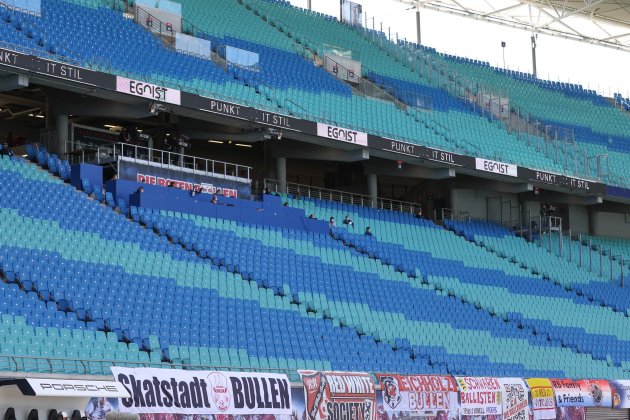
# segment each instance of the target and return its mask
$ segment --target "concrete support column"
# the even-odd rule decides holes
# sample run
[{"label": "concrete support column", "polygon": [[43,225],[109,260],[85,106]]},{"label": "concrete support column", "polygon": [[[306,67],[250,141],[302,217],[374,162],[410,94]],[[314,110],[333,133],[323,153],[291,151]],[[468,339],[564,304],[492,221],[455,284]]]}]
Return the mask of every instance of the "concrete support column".
[{"label": "concrete support column", "polygon": [[66,141],[69,140],[68,123],[68,115],[64,114],[60,114],[56,116],[56,125],[57,153],[60,159],[67,159],[66,152],[67,152]]},{"label": "concrete support column", "polygon": [[277,180],[279,183],[279,190],[282,194],[287,192],[286,184],[287,180],[286,173],[286,157],[276,157],[276,170]]},{"label": "concrete support column", "polygon": [[307,8],[308,10],[312,10],[312,0],[307,0]]},{"label": "concrete support column", "polygon": [[369,173],[371,174],[367,174],[367,180],[368,194],[372,200],[372,202],[373,208],[377,203],[378,191],[377,174],[373,174]]}]

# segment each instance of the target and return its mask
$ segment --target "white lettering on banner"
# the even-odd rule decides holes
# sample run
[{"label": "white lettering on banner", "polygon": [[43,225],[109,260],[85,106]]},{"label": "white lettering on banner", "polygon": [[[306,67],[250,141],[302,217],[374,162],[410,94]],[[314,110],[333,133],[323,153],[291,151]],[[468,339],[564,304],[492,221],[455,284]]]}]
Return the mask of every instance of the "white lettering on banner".
[{"label": "white lettering on banner", "polygon": [[367,133],[359,132],[354,130],[337,127],[319,123],[317,125],[317,132],[318,136],[363,146],[367,146]]},{"label": "white lettering on banner", "polygon": [[153,100],[180,105],[181,101],[181,91],[164,87],[140,81],[129,79],[123,77],[117,76],[116,89],[119,92],[125,93]]},{"label": "white lettering on banner", "polygon": [[129,393],[117,382],[105,381],[84,381],[66,380],[44,379],[32,379],[28,378],[26,380],[37,396],[52,396],[75,397],[110,397],[114,398],[119,397],[129,397]]},{"label": "white lettering on banner", "polygon": [[199,187],[200,191],[199,194],[219,194],[227,197],[238,198],[238,190],[224,187],[216,186],[212,184],[203,182],[197,183],[193,183],[176,179],[161,177],[147,174],[137,173],[136,178],[137,182],[151,185],[155,185],[164,187],[170,185],[176,188],[188,191],[192,191],[195,187]]},{"label": "white lettering on banner", "polygon": [[0,50],[0,63],[5,64],[14,65],[18,64],[17,63],[18,54],[15,53],[10,51],[4,50]]},{"label": "white lettering on banner", "polygon": [[191,371],[156,369],[152,368],[127,368],[111,367],[116,380],[129,392],[130,397],[121,400],[120,411],[138,413],[218,414],[229,414],[234,415],[251,414],[288,415],[292,414],[290,384],[287,376],[283,374],[243,372]]},{"label": "white lettering on banner", "polygon": [[476,158],[476,169],[479,170],[513,177],[517,177],[517,166],[515,165],[499,162],[494,161],[480,158]]}]

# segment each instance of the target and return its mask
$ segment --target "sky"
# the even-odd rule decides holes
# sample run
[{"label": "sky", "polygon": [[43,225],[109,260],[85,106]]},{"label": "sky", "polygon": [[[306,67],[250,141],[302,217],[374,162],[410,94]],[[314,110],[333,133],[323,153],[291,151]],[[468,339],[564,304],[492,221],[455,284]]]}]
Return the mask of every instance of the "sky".
[{"label": "sky", "polygon": [[[532,73],[531,33],[527,31],[489,23],[426,9],[420,9],[422,44],[436,49],[441,52],[486,61],[495,66],[503,67],[503,53],[505,52],[505,68]],[[630,98],[630,53],[618,50],[552,36],[540,34],[537,41],[537,60],[538,78],[582,84],[586,88],[593,89],[606,96],[612,96],[614,92],[618,92]],[[393,37],[405,38],[411,41],[417,41],[415,8],[410,10],[409,6],[390,0],[353,0],[362,5],[370,28],[374,17],[376,29],[380,29],[381,21],[385,32],[391,31]],[[339,0],[312,0],[313,10],[339,17]],[[308,0],[289,0],[293,5],[306,8]],[[501,40],[506,42],[505,51],[501,46]]]}]

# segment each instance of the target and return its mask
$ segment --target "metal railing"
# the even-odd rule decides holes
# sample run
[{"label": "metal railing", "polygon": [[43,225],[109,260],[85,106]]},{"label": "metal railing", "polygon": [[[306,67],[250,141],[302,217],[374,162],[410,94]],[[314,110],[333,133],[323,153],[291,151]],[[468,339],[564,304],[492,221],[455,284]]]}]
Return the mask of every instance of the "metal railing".
[{"label": "metal railing", "polygon": [[107,360],[52,357],[30,356],[24,356],[0,354],[0,371],[17,372],[26,372],[60,374],[87,375],[111,375],[111,373],[102,373],[111,366],[128,367],[156,367],[166,369],[195,370],[216,370],[229,371],[283,373],[292,378],[299,377],[296,370],[281,368],[272,368],[216,365],[190,364],[151,361]]},{"label": "metal railing", "polygon": [[[411,213],[414,214],[423,207],[420,204],[395,200],[379,197],[375,201],[370,196],[329,189],[322,188],[301,184],[286,182],[286,192],[295,196],[331,201],[360,206],[370,207],[382,210],[387,210]],[[271,192],[278,193],[282,191],[281,184],[278,180],[264,179],[264,188]]]},{"label": "metal railing", "polygon": [[174,170],[191,170],[216,177],[220,176],[224,178],[239,178],[251,181],[252,167],[188,155],[180,153],[123,143],[115,143],[96,147],[81,148],[67,153],[70,163],[87,162],[99,164],[113,162],[121,157],[144,161]]},{"label": "metal railing", "polygon": [[172,24],[163,22],[155,16],[137,4],[134,7],[134,22],[148,30],[159,37],[169,46],[174,47],[175,41],[175,32],[172,26]]}]

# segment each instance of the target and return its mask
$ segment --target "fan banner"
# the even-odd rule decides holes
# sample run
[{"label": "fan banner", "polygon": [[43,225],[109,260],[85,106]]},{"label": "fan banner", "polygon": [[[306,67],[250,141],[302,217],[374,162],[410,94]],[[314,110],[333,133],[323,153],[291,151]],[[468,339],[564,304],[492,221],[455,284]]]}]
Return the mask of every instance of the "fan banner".
[{"label": "fan banner", "polygon": [[625,409],[630,408],[630,380],[614,380],[609,382],[611,387],[612,395],[612,404],[613,408],[618,409]]},{"label": "fan banner", "polygon": [[428,375],[408,375],[386,374],[376,374],[381,386],[382,402],[383,410],[391,417],[437,418],[441,420],[458,418],[458,388],[452,376]]},{"label": "fan banner", "polygon": [[612,395],[610,386],[607,380],[579,380],[575,381],[570,379],[551,379],[551,383],[556,397],[556,403],[558,407],[612,407]]},{"label": "fan banner", "polygon": [[498,378],[482,377],[459,377],[455,377],[460,393],[460,409],[461,419],[467,419],[471,417],[491,419],[496,420],[501,419],[502,406],[501,399],[501,385]]},{"label": "fan banner", "polygon": [[500,378],[502,409],[502,416],[503,420],[529,420],[529,393],[528,388],[523,379],[519,378]]},{"label": "fan banner", "polygon": [[306,413],[306,420],[376,420],[376,396],[375,387],[370,375],[366,373],[350,372],[308,371],[298,371],[302,379],[304,386]]},{"label": "fan banner", "polygon": [[548,420],[556,418],[556,409],[554,393],[551,383],[548,378],[529,378],[526,381],[530,389],[530,403],[533,416],[533,420]]},{"label": "fan banner", "polygon": [[245,372],[191,371],[148,368],[131,368],[111,367],[115,380],[130,394],[130,398],[120,399],[119,411],[137,413],[175,413],[192,415],[197,414],[215,414],[246,415],[250,414],[269,415],[288,415],[292,414],[290,382],[285,374]]}]

